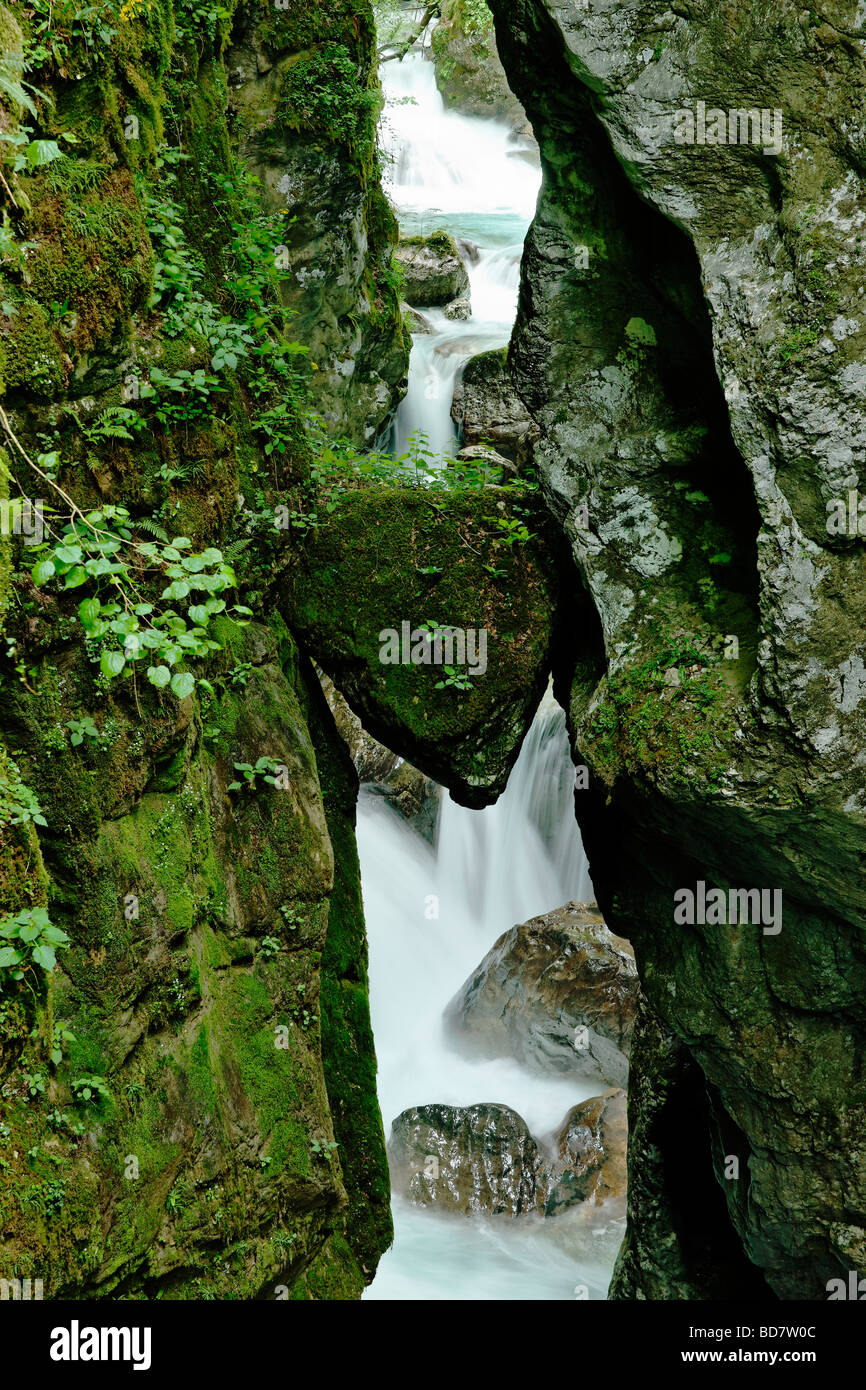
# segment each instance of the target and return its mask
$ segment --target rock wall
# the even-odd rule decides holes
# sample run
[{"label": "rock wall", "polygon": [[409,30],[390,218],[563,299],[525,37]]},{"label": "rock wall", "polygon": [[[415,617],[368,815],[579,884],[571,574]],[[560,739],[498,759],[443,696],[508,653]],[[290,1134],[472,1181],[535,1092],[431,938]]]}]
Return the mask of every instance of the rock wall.
[{"label": "rock wall", "polygon": [[[578,633],[558,675],[559,697],[569,704],[576,760],[590,769],[590,786],[575,797],[599,901],[612,930],[632,940],[648,1003],[706,1080],[709,1114],[696,1116],[672,1088],[666,1102],[666,1135],[686,1135],[702,1179],[720,1188],[740,1254],[779,1298],[824,1299],[828,1279],[866,1268],[863,1073],[864,904],[858,868],[863,848],[862,540],[827,525],[863,466],[862,141],[850,114],[862,104],[862,6],[838,2],[816,12],[743,0],[722,7],[697,0],[664,15],[642,0],[612,7],[603,0],[493,0],[500,55],[541,147],[545,183],[524,259],[520,312],[509,356],[514,382],[541,432],[534,459],[598,614],[604,640]],[[688,1267],[681,1238],[691,1196],[670,1197],[670,1238],[649,1260],[644,1241],[651,1220],[639,1142],[632,1148],[632,1228],[614,1282],[615,1297],[702,1296],[706,1278]],[[782,895],[781,920],[676,922],[674,894],[702,883],[723,890],[758,887]],[[716,1297],[740,1287],[721,1233],[711,1241]],[[631,1120],[640,1129],[655,1088],[632,1057]]]},{"label": "rock wall", "polygon": [[[396,232],[380,190],[371,134],[377,102],[369,7],[358,0],[322,12],[249,3],[199,8],[183,0],[145,0],[115,8],[84,38],[59,4],[45,54],[36,60],[31,15],[0,5],[2,130],[37,129],[18,170],[4,153],[0,354],[3,486],[45,502],[46,542],[34,549],[3,520],[0,607],[6,611],[0,755],[0,915],[4,931],[0,993],[0,1275],[42,1278],[46,1297],[358,1298],[391,1238],[388,1173],[376,1092],[354,818],[357,779],[312,669],[271,601],[275,506],[309,506],[309,394],[342,433],[360,441],[377,433],[398,395],[408,352],[389,266]],[[131,593],[160,605],[142,550],[129,567],[125,545],[160,547],[183,536],[161,565],[210,550],[239,564],[232,612],[220,601],[175,624],[193,650],[192,623],[210,633],[203,663],[175,687],[111,668],[111,631],[132,631]],[[314,225],[273,218],[272,165],[255,159],[272,135],[291,179],[318,161],[332,178]],[[116,505],[128,508],[105,558],[66,577],[32,572],[55,540],[50,516],[78,517],[84,535],[117,520]],[[358,130],[326,129],[297,69],[324,54],[339,75],[351,65]],[[50,914],[52,951],[13,975],[15,914],[35,923]],[[117,628],[85,629],[81,606],[116,585],[126,611]],[[168,597],[180,606],[206,565],[196,558]],[[300,368],[312,343],[323,388],[305,386]],[[301,275],[312,237],[329,275]]]}]

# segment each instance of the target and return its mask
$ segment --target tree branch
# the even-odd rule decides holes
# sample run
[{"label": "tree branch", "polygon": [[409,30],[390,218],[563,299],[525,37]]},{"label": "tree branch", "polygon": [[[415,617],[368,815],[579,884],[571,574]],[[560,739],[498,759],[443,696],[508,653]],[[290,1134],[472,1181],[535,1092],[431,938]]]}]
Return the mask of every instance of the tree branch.
[{"label": "tree branch", "polygon": [[398,44],[385,44],[378,49],[378,56],[382,59],[402,61],[408,52],[423,35],[433,19],[441,15],[441,0],[432,0],[415,29],[408,39]]}]

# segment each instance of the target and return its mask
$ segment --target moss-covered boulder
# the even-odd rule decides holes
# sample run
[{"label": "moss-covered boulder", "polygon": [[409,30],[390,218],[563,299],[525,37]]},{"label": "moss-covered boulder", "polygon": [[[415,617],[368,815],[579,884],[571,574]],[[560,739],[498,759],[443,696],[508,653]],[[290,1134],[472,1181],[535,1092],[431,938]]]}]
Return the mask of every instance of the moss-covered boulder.
[{"label": "moss-covered boulder", "polygon": [[447,106],[472,115],[506,121],[521,135],[529,134],[531,129],[519,101],[511,91],[506,74],[498,54],[492,14],[484,0],[442,0],[440,21],[431,32],[431,53],[436,69],[437,85]]},{"label": "moss-covered boulder", "polygon": [[[532,534],[512,511],[509,492],[494,487],[444,493],[396,488],[350,493],[285,569],[280,580],[284,615],[295,633],[326,671],[374,737],[450,789],[457,800],[470,807],[487,805],[501,793],[545,687],[552,659],[558,579],[553,542]],[[454,629],[451,640],[441,629]]]},{"label": "moss-covered boulder", "polygon": [[470,289],[468,273],[455,240],[446,230],[439,230],[428,236],[417,235],[401,238],[396,253],[396,260],[402,272],[405,298],[410,305],[418,307],[441,307],[458,300],[468,300]]}]

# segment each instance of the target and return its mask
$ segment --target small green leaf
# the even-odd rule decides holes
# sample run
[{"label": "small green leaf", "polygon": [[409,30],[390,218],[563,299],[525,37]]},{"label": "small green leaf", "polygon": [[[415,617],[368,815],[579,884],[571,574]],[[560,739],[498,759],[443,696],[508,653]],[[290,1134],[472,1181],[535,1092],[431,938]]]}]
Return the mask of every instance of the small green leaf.
[{"label": "small green leaf", "polygon": [[195,688],[195,679],[190,673],[184,672],[177,672],[171,679],[171,689],[180,700],[184,699],[191,695]]},{"label": "small green leaf", "polygon": [[169,667],[165,665],[150,666],[147,671],[147,676],[152,685],[158,688],[163,687],[168,684],[171,679],[171,673]]},{"label": "small green leaf", "polygon": [[31,574],[34,584],[38,587],[44,584],[54,576],[56,572],[56,567],[54,561],[50,559],[44,559],[32,567]]},{"label": "small green leaf", "polygon": [[101,609],[101,604],[99,599],[94,597],[82,601],[78,608],[78,613],[79,619],[85,628],[89,628],[95,625],[99,618]]},{"label": "small green leaf", "polygon": [[123,671],[125,664],[125,658],[122,652],[114,651],[102,652],[100,660],[100,668],[103,674],[110,679],[116,677]]}]

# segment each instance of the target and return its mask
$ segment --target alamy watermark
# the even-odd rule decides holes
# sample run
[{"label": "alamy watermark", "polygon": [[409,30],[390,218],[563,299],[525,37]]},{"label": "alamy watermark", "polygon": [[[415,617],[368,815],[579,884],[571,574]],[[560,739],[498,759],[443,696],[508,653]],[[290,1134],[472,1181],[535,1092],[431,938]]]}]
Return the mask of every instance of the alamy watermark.
[{"label": "alamy watermark", "polygon": [[706,102],[698,101],[694,108],[682,108],[674,113],[674,142],[681,145],[749,145],[760,148],[765,155],[780,155],[783,148],[783,115],[780,110],[735,108],[726,111],[720,108],[707,108]]},{"label": "alamy watermark", "polygon": [[380,644],[379,661],[384,665],[434,665],[454,668],[464,666],[474,676],[483,676],[487,669],[487,628],[462,628],[430,624],[425,627],[413,628],[409,621],[403,621],[399,631],[395,627],[381,630],[378,637]]},{"label": "alamy watermark", "polygon": [[764,935],[778,935],[782,928],[782,889],[733,888],[726,891],[720,888],[709,888],[703,880],[697,882],[695,889],[681,888],[674,892],[674,922],[681,925],[762,925]]},{"label": "alamy watermark", "polygon": [[22,536],[25,546],[32,546],[42,543],[44,536],[44,504],[42,499],[32,499],[28,497],[0,499],[0,534]]}]

